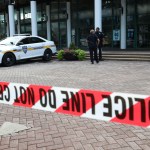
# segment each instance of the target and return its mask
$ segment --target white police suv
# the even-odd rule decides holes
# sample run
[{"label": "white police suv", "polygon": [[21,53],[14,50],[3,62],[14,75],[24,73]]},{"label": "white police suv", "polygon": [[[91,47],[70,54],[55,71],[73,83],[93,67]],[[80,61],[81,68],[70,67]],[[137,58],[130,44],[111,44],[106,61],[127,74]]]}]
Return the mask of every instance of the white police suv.
[{"label": "white police suv", "polygon": [[0,63],[4,66],[10,66],[14,65],[17,60],[27,59],[32,58],[41,57],[44,59],[42,60],[48,61],[51,59],[52,55],[56,54],[56,47],[53,41],[49,41],[41,37],[37,36],[32,36],[24,34],[25,35],[15,35],[12,37],[8,37],[1,41],[0,42]]}]

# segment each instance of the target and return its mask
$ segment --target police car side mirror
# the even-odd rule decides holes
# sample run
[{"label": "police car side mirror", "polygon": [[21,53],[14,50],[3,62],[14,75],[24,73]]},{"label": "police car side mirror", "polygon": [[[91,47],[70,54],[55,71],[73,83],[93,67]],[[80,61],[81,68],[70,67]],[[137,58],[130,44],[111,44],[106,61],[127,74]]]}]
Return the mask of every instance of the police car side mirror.
[{"label": "police car side mirror", "polygon": [[19,42],[18,41],[17,46],[23,45],[24,43],[23,42]]}]

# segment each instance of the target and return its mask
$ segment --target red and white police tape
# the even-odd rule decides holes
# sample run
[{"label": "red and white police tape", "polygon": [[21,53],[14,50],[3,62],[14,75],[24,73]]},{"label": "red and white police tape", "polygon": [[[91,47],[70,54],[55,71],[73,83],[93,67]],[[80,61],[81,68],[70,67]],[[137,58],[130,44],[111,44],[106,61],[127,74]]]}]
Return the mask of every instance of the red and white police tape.
[{"label": "red and white police tape", "polygon": [[0,103],[26,107],[60,113],[73,115],[83,117],[101,120],[122,123],[127,124],[144,127],[150,127],[150,96],[148,95],[129,94],[125,93],[113,92],[109,92],[89,90],[80,89],[66,88],[48,86],[44,86],[27,84],[9,83],[7,82],[0,82]]}]

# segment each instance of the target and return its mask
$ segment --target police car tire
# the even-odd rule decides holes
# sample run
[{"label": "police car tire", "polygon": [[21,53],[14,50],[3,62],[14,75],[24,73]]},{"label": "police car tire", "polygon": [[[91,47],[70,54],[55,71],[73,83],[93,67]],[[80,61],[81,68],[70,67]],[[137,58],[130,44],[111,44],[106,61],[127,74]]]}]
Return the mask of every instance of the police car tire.
[{"label": "police car tire", "polygon": [[6,67],[8,67],[14,65],[16,61],[15,55],[12,53],[8,53],[4,54],[2,61],[2,65]]},{"label": "police car tire", "polygon": [[48,61],[51,60],[52,55],[52,51],[50,49],[46,49],[44,53],[43,58],[44,61]]}]

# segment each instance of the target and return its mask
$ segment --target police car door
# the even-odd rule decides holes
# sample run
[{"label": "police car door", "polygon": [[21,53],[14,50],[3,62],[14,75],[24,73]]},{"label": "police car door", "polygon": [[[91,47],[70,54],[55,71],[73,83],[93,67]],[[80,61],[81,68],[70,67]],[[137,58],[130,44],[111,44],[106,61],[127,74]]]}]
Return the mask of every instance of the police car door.
[{"label": "police car door", "polygon": [[30,39],[31,38],[27,37],[19,41],[17,45],[18,45],[18,49],[20,50],[20,54],[19,52],[17,57],[19,58],[17,59],[24,59],[33,57],[32,51],[29,49],[31,48]]},{"label": "police car door", "polygon": [[33,56],[36,57],[43,56],[44,50],[45,41],[37,37],[30,37],[30,40],[31,46],[34,50],[33,51]]}]

